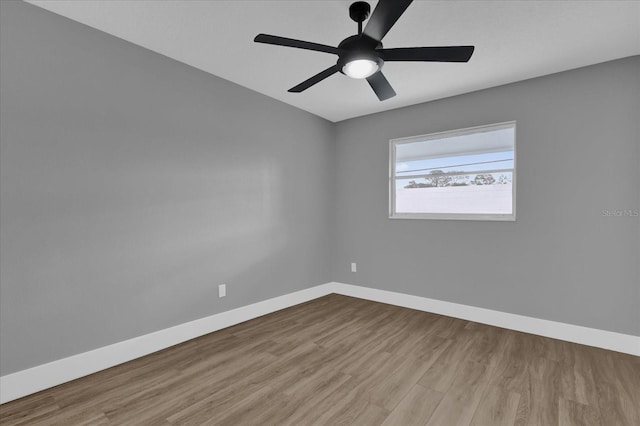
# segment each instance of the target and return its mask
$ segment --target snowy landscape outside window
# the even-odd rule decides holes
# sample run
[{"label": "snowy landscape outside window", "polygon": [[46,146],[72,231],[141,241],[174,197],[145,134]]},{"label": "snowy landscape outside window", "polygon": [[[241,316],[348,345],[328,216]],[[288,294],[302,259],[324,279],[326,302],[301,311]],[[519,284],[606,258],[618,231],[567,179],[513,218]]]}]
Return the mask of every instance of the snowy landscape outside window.
[{"label": "snowy landscape outside window", "polygon": [[390,218],[423,219],[502,220],[515,221],[515,200],[516,178],[515,138],[516,122],[509,122],[394,140],[390,140]]}]

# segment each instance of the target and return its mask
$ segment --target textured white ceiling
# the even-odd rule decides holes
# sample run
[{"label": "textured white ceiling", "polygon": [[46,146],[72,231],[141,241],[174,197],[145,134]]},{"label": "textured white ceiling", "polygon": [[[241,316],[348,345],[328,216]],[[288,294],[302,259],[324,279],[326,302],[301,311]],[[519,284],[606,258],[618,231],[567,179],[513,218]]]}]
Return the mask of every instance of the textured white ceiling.
[{"label": "textured white ceiling", "polygon": [[353,80],[339,73],[300,94],[287,93],[288,89],[335,63],[336,57],[329,54],[254,43],[253,39],[259,32],[333,45],[356,32],[356,24],[348,18],[349,0],[267,1],[127,0],[86,1],[28,0],[33,4],[80,22],[328,119],[335,121],[451,96],[628,56],[640,54],[640,1],[512,1],[485,0],[481,1],[415,1],[384,39],[385,48],[471,44],[477,47],[469,63],[386,63],[383,71],[397,93],[396,97],[380,103],[364,80]]}]

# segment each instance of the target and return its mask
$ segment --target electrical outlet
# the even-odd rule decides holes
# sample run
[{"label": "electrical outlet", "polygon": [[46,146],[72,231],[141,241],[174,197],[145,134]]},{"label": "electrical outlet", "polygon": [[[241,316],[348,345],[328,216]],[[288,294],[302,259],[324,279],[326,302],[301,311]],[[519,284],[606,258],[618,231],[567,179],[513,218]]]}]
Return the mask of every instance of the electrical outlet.
[{"label": "electrical outlet", "polygon": [[226,296],[226,284],[221,284],[218,286],[219,294],[219,298],[222,298]]},{"label": "electrical outlet", "polygon": [[352,262],[351,265],[351,272],[357,272],[357,266],[355,262]]}]

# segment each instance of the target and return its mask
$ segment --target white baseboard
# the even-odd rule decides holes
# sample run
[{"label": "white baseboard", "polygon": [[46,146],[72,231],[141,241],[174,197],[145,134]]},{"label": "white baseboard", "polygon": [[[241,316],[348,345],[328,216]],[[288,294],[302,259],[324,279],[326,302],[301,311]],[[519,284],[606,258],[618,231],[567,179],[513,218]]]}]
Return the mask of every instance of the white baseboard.
[{"label": "white baseboard", "polygon": [[640,356],[640,337],[524,316],[394,292],[333,282],[306,289],[214,315],[76,355],[0,377],[0,404],[94,373],[212,332],[270,313],[332,293],[340,294],[444,315],[505,328],[563,340]]},{"label": "white baseboard", "polygon": [[149,354],[186,341],[239,323],[320,297],[334,292],[334,284],[324,284],[299,291],[210,316],[110,345],[0,377],[0,404],[88,375]]},{"label": "white baseboard", "polygon": [[409,308],[443,315],[547,337],[615,351],[640,356],[640,336],[635,336],[597,329],[525,316],[471,306],[459,304],[400,293],[347,284],[333,283],[336,293],[340,294]]}]

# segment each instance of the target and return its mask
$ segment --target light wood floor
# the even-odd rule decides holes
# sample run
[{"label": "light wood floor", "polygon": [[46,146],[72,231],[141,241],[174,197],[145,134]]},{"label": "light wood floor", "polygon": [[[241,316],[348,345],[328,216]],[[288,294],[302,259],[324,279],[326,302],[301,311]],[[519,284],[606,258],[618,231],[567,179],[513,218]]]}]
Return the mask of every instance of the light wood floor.
[{"label": "light wood floor", "polygon": [[640,425],[640,358],[446,317],[338,295],[331,295],[225,329],[110,369],[0,406],[0,424],[5,425],[283,425],[547,425]]}]

